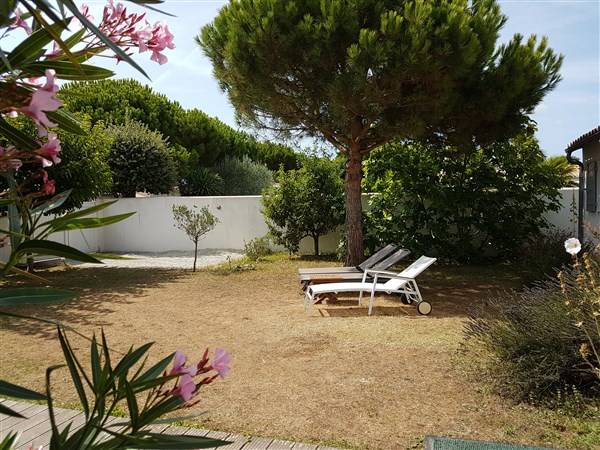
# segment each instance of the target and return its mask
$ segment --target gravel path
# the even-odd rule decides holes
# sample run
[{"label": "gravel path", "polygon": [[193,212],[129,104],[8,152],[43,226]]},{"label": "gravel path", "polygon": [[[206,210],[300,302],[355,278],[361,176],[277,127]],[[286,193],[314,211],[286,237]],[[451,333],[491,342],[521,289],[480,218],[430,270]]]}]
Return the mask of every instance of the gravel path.
[{"label": "gravel path", "polygon": [[[96,264],[83,264],[77,266],[79,267],[92,267],[97,268],[101,267],[134,268],[159,268],[182,269],[191,269],[193,265],[193,252],[167,252],[163,253],[119,253],[118,255],[127,259],[102,259],[105,265],[101,266]],[[229,256],[232,260],[243,256],[240,252],[224,250],[207,250],[205,251],[199,251],[198,256],[197,267],[204,267],[221,263],[226,262]]]}]

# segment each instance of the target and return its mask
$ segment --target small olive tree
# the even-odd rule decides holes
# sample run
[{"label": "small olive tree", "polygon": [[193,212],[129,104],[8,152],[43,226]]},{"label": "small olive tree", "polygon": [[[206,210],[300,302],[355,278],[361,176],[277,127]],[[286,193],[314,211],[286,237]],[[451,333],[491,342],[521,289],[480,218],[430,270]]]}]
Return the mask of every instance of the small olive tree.
[{"label": "small olive tree", "polygon": [[203,207],[198,210],[196,206],[189,208],[184,205],[173,205],[172,210],[175,223],[175,227],[185,232],[190,239],[194,244],[194,254],[193,271],[196,272],[198,243],[201,237],[214,229],[219,220],[211,213],[207,207]]}]

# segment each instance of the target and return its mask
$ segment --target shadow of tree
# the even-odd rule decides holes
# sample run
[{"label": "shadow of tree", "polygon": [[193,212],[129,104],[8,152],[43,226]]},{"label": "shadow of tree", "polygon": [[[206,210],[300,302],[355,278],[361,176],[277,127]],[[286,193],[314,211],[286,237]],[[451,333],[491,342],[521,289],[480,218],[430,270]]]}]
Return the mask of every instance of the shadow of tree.
[{"label": "shadow of tree", "polygon": [[[112,324],[105,317],[114,311],[118,304],[130,303],[133,297],[141,297],[147,288],[155,288],[188,276],[189,272],[181,270],[144,268],[105,268],[70,268],[59,270],[50,270],[37,273],[49,281],[49,286],[71,290],[80,294],[77,298],[64,303],[52,305],[25,305],[17,307],[3,307],[2,310],[7,312],[57,321],[73,327],[90,325],[96,327],[104,327]],[[30,336],[34,335],[45,338],[54,338],[56,334],[54,325],[32,320],[13,319],[2,317],[0,321],[2,328]],[[11,286],[33,286],[33,282],[13,279],[10,283]]]}]

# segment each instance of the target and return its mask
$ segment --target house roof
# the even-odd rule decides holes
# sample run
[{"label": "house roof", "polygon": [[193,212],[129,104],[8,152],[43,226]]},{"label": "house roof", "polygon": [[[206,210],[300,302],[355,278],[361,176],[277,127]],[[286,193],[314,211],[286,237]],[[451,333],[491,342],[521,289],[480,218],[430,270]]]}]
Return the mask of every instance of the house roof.
[{"label": "house roof", "polygon": [[569,144],[565,151],[572,151],[581,148],[585,145],[595,140],[600,139],[600,125],[593,129],[582,135]]}]

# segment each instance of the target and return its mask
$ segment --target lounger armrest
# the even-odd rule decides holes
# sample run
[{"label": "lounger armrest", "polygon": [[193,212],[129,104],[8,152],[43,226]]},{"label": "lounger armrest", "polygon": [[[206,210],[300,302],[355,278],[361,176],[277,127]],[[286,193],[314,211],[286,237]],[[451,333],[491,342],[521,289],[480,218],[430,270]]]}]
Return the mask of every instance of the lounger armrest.
[{"label": "lounger armrest", "polygon": [[403,276],[398,273],[386,271],[377,270],[373,270],[369,269],[364,273],[379,275],[384,275],[387,277],[401,279],[411,281],[415,281],[415,279],[411,277],[407,277]]},{"label": "lounger armrest", "polygon": [[367,269],[366,271],[365,269],[365,274],[374,274],[381,275],[398,276],[398,273],[394,272],[381,270],[371,269]]}]

